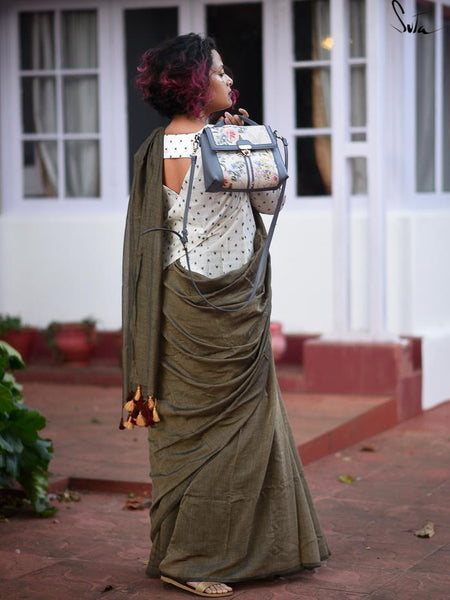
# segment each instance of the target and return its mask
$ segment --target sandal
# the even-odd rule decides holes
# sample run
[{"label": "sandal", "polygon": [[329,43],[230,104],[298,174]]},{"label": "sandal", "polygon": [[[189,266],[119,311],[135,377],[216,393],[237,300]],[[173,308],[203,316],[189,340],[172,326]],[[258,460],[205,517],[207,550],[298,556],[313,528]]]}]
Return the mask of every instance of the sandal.
[{"label": "sandal", "polygon": [[231,596],[233,593],[232,591],[215,593],[206,593],[205,590],[209,587],[213,585],[221,585],[221,583],[215,582],[198,582],[195,587],[195,588],[191,586],[173,579],[166,576],[161,576],[162,581],[199,596],[211,598],[218,598]]}]

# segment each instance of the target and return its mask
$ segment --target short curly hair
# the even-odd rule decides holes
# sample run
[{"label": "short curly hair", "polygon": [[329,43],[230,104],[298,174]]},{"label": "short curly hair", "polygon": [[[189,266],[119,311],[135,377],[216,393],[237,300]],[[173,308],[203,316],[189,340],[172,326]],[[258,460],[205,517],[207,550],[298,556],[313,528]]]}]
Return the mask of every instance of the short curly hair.
[{"label": "short curly hair", "polygon": [[200,117],[203,109],[209,100],[209,89],[210,71],[212,63],[212,51],[217,49],[214,40],[208,37],[204,38],[194,32],[170,39],[155,47],[148,50],[142,55],[136,79],[136,85],[141,92],[144,100],[152,106],[162,115],[170,118],[178,114],[187,114],[191,116]]}]

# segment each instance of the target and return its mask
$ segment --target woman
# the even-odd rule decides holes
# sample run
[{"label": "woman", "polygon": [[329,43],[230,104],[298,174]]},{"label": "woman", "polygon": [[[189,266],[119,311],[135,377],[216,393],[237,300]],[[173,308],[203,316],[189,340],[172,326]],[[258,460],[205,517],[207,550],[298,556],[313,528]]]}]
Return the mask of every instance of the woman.
[{"label": "woman", "polygon": [[[141,233],[161,226],[180,232],[194,137],[207,125],[210,116],[233,105],[232,79],[226,74],[213,40],[190,33],[168,41],[144,54],[137,82],[146,100],[171,122],[152,133],[135,155],[135,170],[125,235],[123,281],[123,362],[125,394],[156,398],[159,422],[149,429],[152,489],[151,528],[152,547],[147,574],[201,596],[220,597],[233,593],[228,583],[294,572],[302,567],[314,568],[330,554],[320,528],[282,403],[274,369],[269,331],[271,298],[269,265],[255,299],[240,312],[220,312],[208,306],[193,288],[178,237],[166,232]],[[188,252],[197,285],[210,301],[223,308],[240,306],[249,294],[255,275],[265,234],[259,212],[273,213],[279,192],[205,192],[200,154],[196,166],[188,225]],[[240,116],[225,112],[226,123],[241,124]]]}]

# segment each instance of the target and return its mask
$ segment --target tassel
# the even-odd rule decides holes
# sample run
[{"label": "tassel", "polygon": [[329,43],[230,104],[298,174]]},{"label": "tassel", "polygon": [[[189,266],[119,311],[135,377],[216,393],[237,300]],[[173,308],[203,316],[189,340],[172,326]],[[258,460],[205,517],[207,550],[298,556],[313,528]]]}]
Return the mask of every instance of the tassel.
[{"label": "tassel", "polygon": [[124,407],[127,412],[132,412],[134,408],[134,400],[132,399],[125,403]]},{"label": "tassel", "polygon": [[156,423],[160,422],[160,418],[158,413],[157,410],[157,402],[158,401],[154,400],[154,406],[152,412],[152,414],[153,422]]},{"label": "tassel", "polygon": [[155,403],[153,398],[150,394],[148,397],[148,405],[150,410],[153,410],[155,405]]},{"label": "tassel", "polygon": [[125,428],[130,430],[134,428],[134,425],[131,419],[128,419],[124,424],[124,426]]},{"label": "tassel", "polygon": [[140,412],[136,419],[136,425],[141,427],[145,427],[149,425],[148,424],[143,414]]},{"label": "tassel", "polygon": [[142,390],[141,385],[138,385],[137,388],[134,398],[134,399],[136,402],[142,399]]}]

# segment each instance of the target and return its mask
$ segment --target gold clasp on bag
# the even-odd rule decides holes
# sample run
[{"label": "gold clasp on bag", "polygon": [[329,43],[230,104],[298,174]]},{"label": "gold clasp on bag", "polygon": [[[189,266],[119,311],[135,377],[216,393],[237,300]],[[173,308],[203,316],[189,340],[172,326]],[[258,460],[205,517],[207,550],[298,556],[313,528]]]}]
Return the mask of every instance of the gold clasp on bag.
[{"label": "gold clasp on bag", "polygon": [[250,156],[251,151],[252,147],[251,145],[243,145],[239,144],[238,147],[239,151],[246,157]]}]

